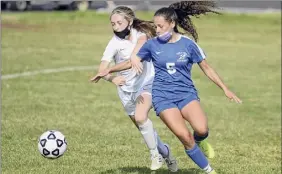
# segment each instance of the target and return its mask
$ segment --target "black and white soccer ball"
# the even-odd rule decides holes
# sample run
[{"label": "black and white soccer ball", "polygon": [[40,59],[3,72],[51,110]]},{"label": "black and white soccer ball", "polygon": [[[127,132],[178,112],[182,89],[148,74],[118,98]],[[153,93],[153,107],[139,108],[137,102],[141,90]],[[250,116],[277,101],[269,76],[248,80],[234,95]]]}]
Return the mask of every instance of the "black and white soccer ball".
[{"label": "black and white soccer ball", "polygon": [[64,154],[67,148],[67,142],[64,135],[59,131],[55,130],[51,130],[44,132],[40,137],[38,141],[38,147],[39,151],[43,157],[51,159],[55,159],[58,158]]}]

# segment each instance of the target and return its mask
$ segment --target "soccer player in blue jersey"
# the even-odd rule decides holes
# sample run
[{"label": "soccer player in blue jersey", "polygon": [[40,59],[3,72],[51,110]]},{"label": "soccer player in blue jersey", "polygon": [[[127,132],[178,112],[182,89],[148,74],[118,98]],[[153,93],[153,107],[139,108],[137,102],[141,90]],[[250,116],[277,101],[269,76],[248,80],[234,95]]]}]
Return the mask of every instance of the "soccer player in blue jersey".
[{"label": "soccer player in blue jersey", "polygon": [[[153,105],[157,114],[167,126],[178,138],[184,146],[186,154],[202,169],[207,173],[212,174],[216,174],[215,170],[211,167],[206,157],[214,158],[214,151],[211,146],[206,140],[208,136],[208,126],[205,114],[200,105],[198,94],[191,78],[191,73],[192,65],[197,63],[202,70],[206,75],[211,80],[222,89],[228,98],[238,103],[242,102],[234,93],[230,91],[210,65],[206,62],[206,56],[201,48],[197,44],[198,35],[189,16],[197,16],[209,12],[218,13],[211,8],[215,7],[215,3],[211,1],[183,1],[171,4],[168,8],[162,8],[157,11],[154,16],[154,23],[156,27],[157,37],[149,40],[142,46],[137,55],[132,57],[130,61],[124,62],[108,69],[98,74],[94,80],[97,81],[103,76],[111,72],[115,72],[132,67],[138,72],[142,71],[141,61],[152,61],[155,69],[155,76],[152,91]],[[188,33],[192,35],[195,41],[183,35],[178,31],[178,26]],[[191,134],[185,124],[185,120],[189,122],[194,131],[194,135]]]}]

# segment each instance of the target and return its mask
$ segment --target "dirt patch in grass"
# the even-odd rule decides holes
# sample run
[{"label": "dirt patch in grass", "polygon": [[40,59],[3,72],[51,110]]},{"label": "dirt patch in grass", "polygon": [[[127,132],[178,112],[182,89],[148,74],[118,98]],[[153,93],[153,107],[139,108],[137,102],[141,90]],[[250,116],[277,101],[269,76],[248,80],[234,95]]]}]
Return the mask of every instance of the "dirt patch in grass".
[{"label": "dirt patch in grass", "polygon": [[35,31],[45,28],[43,25],[35,25],[18,23],[8,22],[2,22],[1,24],[1,28],[4,29],[12,29],[24,31]]}]

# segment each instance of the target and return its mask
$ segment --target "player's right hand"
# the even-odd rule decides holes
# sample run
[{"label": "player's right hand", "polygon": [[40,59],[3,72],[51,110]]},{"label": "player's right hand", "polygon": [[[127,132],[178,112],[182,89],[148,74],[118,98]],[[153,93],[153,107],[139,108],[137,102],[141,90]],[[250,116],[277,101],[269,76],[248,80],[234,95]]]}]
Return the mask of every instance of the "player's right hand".
[{"label": "player's right hand", "polygon": [[143,65],[140,61],[140,58],[136,57],[132,57],[134,58],[131,58],[131,62],[132,68],[137,74],[141,74],[143,70]]},{"label": "player's right hand", "polygon": [[117,76],[112,79],[112,83],[113,83],[117,86],[123,86],[125,84],[126,80],[123,76]]},{"label": "player's right hand", "polygon": [[97,75],[93,77],[89,80],[92,82],[95,82],[96,83],[103,77],[107,76],[109,74],[109,70],[107,69],[106,69],[102,71],[97,74],[95,74]]}]

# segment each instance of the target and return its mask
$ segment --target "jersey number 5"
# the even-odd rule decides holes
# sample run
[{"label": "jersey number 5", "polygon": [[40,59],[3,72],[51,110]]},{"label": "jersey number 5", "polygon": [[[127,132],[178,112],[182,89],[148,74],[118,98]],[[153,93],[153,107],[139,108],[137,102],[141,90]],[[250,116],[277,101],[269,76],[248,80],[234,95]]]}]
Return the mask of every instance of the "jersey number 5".
[{"label": "jersey number 5", "polygon": [[166,67],[169,74],[174,74],[176,71],[175,67],[175,63],[166,63]]}]

